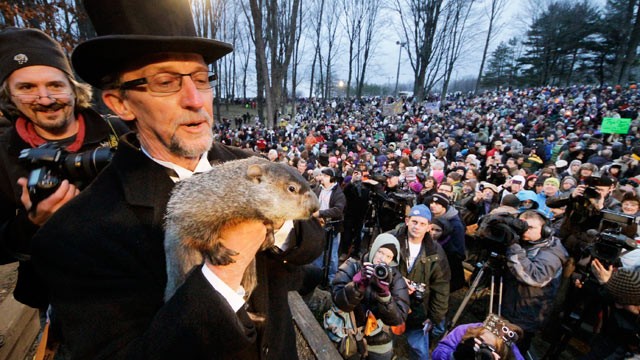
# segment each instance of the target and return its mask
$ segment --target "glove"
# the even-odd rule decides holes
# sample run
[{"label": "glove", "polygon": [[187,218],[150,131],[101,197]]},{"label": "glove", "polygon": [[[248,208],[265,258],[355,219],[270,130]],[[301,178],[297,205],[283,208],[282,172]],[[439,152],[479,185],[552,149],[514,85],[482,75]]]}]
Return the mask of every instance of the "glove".
[{"label": "glove", "polygon": [[372,289],[376,292],[379,297],[385,297],[390,296],[389,283],[385,281],[375,278],[374,277],[371,283]]},{"label": "glove", "polygon": [[362,267],[360,271],[354,275],[353,279],[352,280],[354,283],[356,287],[360,292],[364,292],[366,289],[369,283],[370,279],[371,278],[367,276],[367,272],[365,267]]}]

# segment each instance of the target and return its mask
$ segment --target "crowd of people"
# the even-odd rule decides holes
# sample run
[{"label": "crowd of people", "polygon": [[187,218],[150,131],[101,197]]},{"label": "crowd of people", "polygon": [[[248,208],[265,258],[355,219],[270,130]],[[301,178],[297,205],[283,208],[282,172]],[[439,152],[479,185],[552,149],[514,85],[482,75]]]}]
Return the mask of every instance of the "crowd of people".
[{"label": "crowd of people", "polygon": [[[0,139],[0,262],[20,261],[15,299],[40,310],[50,326],[48,343],[59,358],[162,358],[291,359],[298,357],[287,292],[318,286],[330,292],[337,308],[354,314],[356,326],[379,325],[365,334],[368,359],[392,359],[395,338],[405,337],[410,359],[512,359],[520,359],[530,350],[532,339],[554,319],[567,325],[558,338],[571,337],[583,321],[591,325],[595,339],[584,359],[628,358],[640,350],[640,259],[635,248],[640,235],[640,124],[637,86],[582,86],[495,90],[477,94],[455,94],[418,101],[410,98],[297,99],[295,116],[281,116],[275,129],[244,116],[213,123],[213,77],[207,66],[233,50],[230,44],[196,37],[189,6],[171,1],[123,1],[121,6],[132,10],[123,15],[113,3],[85,0],[85,7],[99,34],[74,49],[71,65],[59,44],[38,29],[7,28],[0,33],[0,71],[0,108],[8,121]],[[285,222],[276,232],[279,245],[260,251],[268,230],[262,221],[244,221],[224,227],[220,241],[235,254],[230,264],[217,264],[207,257],[168,301],[163,298],[166,275],[163,241],[163,215],[174,184],[199,172],[212,171],[212,164],[257,155],[292,166],[312,185],[321,205],[309,220]],[[469,289],[468,263],[489,262],[501,275],[505,284],[499,317],[491,312],[482,323],[452,325],[451,293]],[[59,157],[105,149],[109,165],[96,177],[70,175],[64,164],[41,159],[35,149],[45,145]],[[101,100],[117,117],[105,119],[90,108],[91,87],[76,80],[76,75],[101,92]],[[250,263],[256,265],[257,287],[245,294],[241,279]],[[157,24],[140,21],[161,11],[174,15]],[[629,124],[612,131],[603,122]]]},{"label": "crowd of people", "polygon": [[[469,288],[464,275],[464,264],[483,259],[486,239],[501,242],[506,270],[502,315],[519,329],[518,349],[524,354],[530,349],[532,338],[554,319],[562,322],[576,312],[598,332],[617,307],[607,305],[605,282],[592,281],[623,266],[637,272],[635,241],[640,238],[637,220],[640,215],[640,143],[637,87],[633,84],[626,87],[592,86],[552,87],[488,91],[479,95],[454,93],[441,101],[383,98],[319,100],[299,100],[297,115],[271,130],[260,123],[235,127],[222,124],[215,129],[218,141],[262,153],[274,161],[286,162],[297,168],[311,184],[324,188],[323,176],[326,172],[347,197],[340,216],[330,218],[342,221],[340,235],[333,238],[335,256],[359,258],[367,252],[377,232],[393,234],[400,242],[400,271],[407,280],[409,293],[413,293],[412,281],[427,285],[426,311],[416,311],[414,301],[405,324],[413,358],[426,358],[429,347],[425,329],[431,329],[430,338],[437,339],[452,313],[433,310],[442,302],[437,297],[449,298],[450,292]],[[435,254],[444,251],[437,261],[443,272],[434,278],[423,269],[413,271],[417,259],[429,259],[428,254]],[[611,351],[635,351],[636,342],[621,343],[620,332],[635,331],[626,326],[613,333],[599,333],[610,340]],[[601,266],[603,244],[611,234],[622,235],[609,264]],[[620,133],[609,133],[602,125],[603,121],[629,123]],[[423,214],[424,227],[430,229],[420,235],[412,211]],[[424,340],[412,341],[412,331],[422,330]],[[442,292],[434,283],[446,282],[448,289]],[[621,215],[623,219],[611,220],[610,213]],[[335,267],[327,272],[333,279]],[[411,252],[412,238],[417,247]],[[521,220],[519,227],[510,220]],[[412,276],[420,272],[420,280]],[[498,218],[507,214],[509,220]]]}]

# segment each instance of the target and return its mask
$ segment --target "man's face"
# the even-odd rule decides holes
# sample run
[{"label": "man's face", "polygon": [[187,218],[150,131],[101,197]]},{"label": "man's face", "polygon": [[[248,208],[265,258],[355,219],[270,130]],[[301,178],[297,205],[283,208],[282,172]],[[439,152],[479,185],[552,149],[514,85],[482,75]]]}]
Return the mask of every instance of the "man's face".
[{"label": "man's face", "polygon": [[446,208],[440,204],[436,202],[431,202],[429,205],[429,207],[431,211],[434,215],[439,216],[445,213],[446,212]]},{"label": "man's face", "polygon": [[397,176],[391,176],[386,179],[387,183],[387,185],[389,188],[393,188],[397,186],[399,181],[399,177]]},{"label": "man's face", "polygon": [[297,165],[297,169],[298,169],[300,173],[304,173],[306,170],[307,165],[306,161],[298,161]]},{"label": "man's face", "polygon": [[596,190],[600,195],[602,198],[606,198],[610,193],[612,191],[612,187],[610,186],[595,186]]},{"label": "man's face", "polygon": [[450,198],[452,197],[453,193],[453,189],[451,185],[447,183],[443,183],[438,187],[437,191],[446,195]]},{"label": "man's face", "polygon": [[[213,121],[212,109],[213,90],[198,90],[189,76],[183,76],[181,89],[176,93],[156,95],[149,92],[146,86],[126,91],[125,96],[121,98],[121,109],[117,113],[124,120],[136,120],[137,132],[142,145],[155,158],[187,167],[194,167],[202,154],[210,149],[213,139],[212,129]],[[200,55],[171,53],[146,66],[122,74],[121,82],[125,82],[162,73],[190,74],[209,70]],[[118,94],[119,90],[105,91],[103,98],[107,98],[111,95]]]},{"label": "man's face", "polygon": [[426,233],[431,230],[431,226],[429,220],[423,217],[419,216],[410,216],[407,221],[407,227],[410,237],[418,239],[422,239]]},{"label": "man's face", "polygon": [[330,175],[322,174],[320,180],[321,178],[321,182],[324,187],[327,187],[331,185],[331,177]]},{"label": "man's face", "polygon": [[489,201],[491,201],[492,200],[494,196],[494,192],[490,189],[486,188],[482,190],[482,192],[484,200]]},{"label": "man's face", "polygon": [[525,218],[524,221],[528,223],[528,228],[522,236],[522,240],[527,241],[537,241],[541,239],[541,233],[544,223],[541,219],[537,218]]},{"label": "man's face", "polygon": [[[75,103],[75,96],[71,85],[65,73],[54,67],[37,65],[21,68],[13,72],[7,79],[9,90],[12,96],[12,100],[18,110],[34,124],[37,133],[48,139],[55,139],[70,136],[76,133],[77,129],[70,126],[75,123],[74,107]],[[41,96],[36,101],[28,101],[22,100],[21,95]],[[58,100],[52,100],[49,95],[59,96]]]},{"label": "man's face", "polygon": [[556,196],[555,195],[559,189],[554,183],[552,183],[548,182],[544,184],[543,189],[544,194],[548,197],[552,196]]},{"label": "man's face", "polygon": [[511,182],[511,192],[514,194],[518,192],[522,189],[522,183],[516,180]]}]

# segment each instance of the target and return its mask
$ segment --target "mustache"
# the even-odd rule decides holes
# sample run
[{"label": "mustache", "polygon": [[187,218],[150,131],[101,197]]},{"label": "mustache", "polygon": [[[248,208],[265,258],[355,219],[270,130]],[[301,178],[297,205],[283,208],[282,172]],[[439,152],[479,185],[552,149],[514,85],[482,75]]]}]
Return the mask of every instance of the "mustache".
[{"label": "mustache", "polygon": [[192,123],[198,121],[206,120],[209,124],[213,125],[214,121],[213,117],[209,114],[208,115],[207,111],[203,109],[199,109],[198,111],[180,118],[175,123],[179,125]]},{"label": "mustache", "polygon": [[36,104],[32,106],[32,110],[40,112],[52,111],[56,111],[70,105],[67,103],[62,103],[58,101],[46,106],[38,104]]}]

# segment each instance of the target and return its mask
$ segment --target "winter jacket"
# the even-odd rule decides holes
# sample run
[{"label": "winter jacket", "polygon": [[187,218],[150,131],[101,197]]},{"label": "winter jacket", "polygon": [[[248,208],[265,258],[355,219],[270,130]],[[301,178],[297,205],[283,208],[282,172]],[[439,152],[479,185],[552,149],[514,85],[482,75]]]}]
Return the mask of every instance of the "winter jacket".
[{"label": "winter jacket", "polygon": [[[483,327],[483,323],[471,323],[469,324],[465,324],[455,327],[446,337],[441,340],[431,354],[432,360],[450,360],[458,345],[469,328]],[[512,344],[510,348],[511,352],[516,360],[524,360],[524,358],[520,352],[516,344]]]},{"label": "winter jacket", "polygon": [[[309,263],[321,253],[324,234],[317,221],[295,221],[289,240],[293,246],[280,254],[265,250],[256,254],[257,286],[244,307],[235,312],[205,278],[200,267],[196,267],[171,299],[164,301],[164,292],[167,280],[163,228],[166,205],[174,185],[165,168],[144,155],[134,132],[122,138],[112,161],[90,186],[53,215],[33,238],[33,264],[50,288],[50,299],[69,359],[226,359],[297,359],[294,330],[287,300],[288,292],[299,288],[302,282],[302,264]],[[216,163],[252,156],[240,149],[214,143],[208,154],[209,162]],[[266,315],[266,326],[257,326],[248,316],[248,311]]]},{"label": "winter jacket", "polygon": [[[367,321],[369,311],[379,320],[389,326],[396,326],[405,323],[409,309],[409,298],[407,285],[397,267],[400,254],[398,240],[387,234],[382,234],[376,238],[369,253],[364,255],[361,262],[350,258],[341,265],[332,283],[332,296],[334,304],[343,311],[353,311],[358,327],[364,326]],[[389,296],[381,297],[369,286],[362,292],[352,280],[354,276],[361,270],[363,262],[370,262],[380,247],[389,244],[396,248],[396,257],[388,264],[391,271],[391,279],[389,283]],[[368,346],[388,344],[382,352],[386,352],[391,349],[392,337],[387,329],[381,329],[384,331],[376,332],[366,337]]]},{"label": "winter jacket", "polygon": [[510,245],[506,251],[506,258],[509,271],[504,273],[503,316],[519,326],[524,330],[533,332],[539,329],[550,313],[556,293],[559,287],[562,267],[568,257],[568,253],[558,238],[552,237],[542,242],[531,246],[524,247],[517,243]]},{"label": "winter jacket", "polygon": [[[332,188],[329,204],[329,209],[319,210],[320,217],[328,221],[340,221],[336,227],[336,232],[343,232],[343,226],[342,221],[344,218],[344,210],[346,206],[346,198],[342,189],[338,184],[334,184]],[[314,191],[319,198],[323,186],[317,186]]]},{"label": "winter jacket", "polygon": [[462,259],[464,259],[465,253],[465,226],[460,217],[457,209],[453,206],[449,206],[446,213],[442,217],[450,223],[451,227],[451,239],[444,245],[445,252],[454,254],[458,255]]},{"label": "winter jacket", "polygon": [[451,279],[451,274],[445,252],[440,245],[433,241],[428,233],[424,237],[422,244],[420,256],[416,260],[410,272],[407,262],[409,258],[408,237],[406,225],[402,225],[389,232],[397,238],[401,247],[401,261],[399,269],[404,277],[419,284],[425,284],[425,290],[422,303],[415,302],[415,294],[411,302],[411,312],[407,319],[407,329],[422,328],[425,320],[430,319],[435,325],[443,320],[448,309],[449,293],[449,283]]}]

